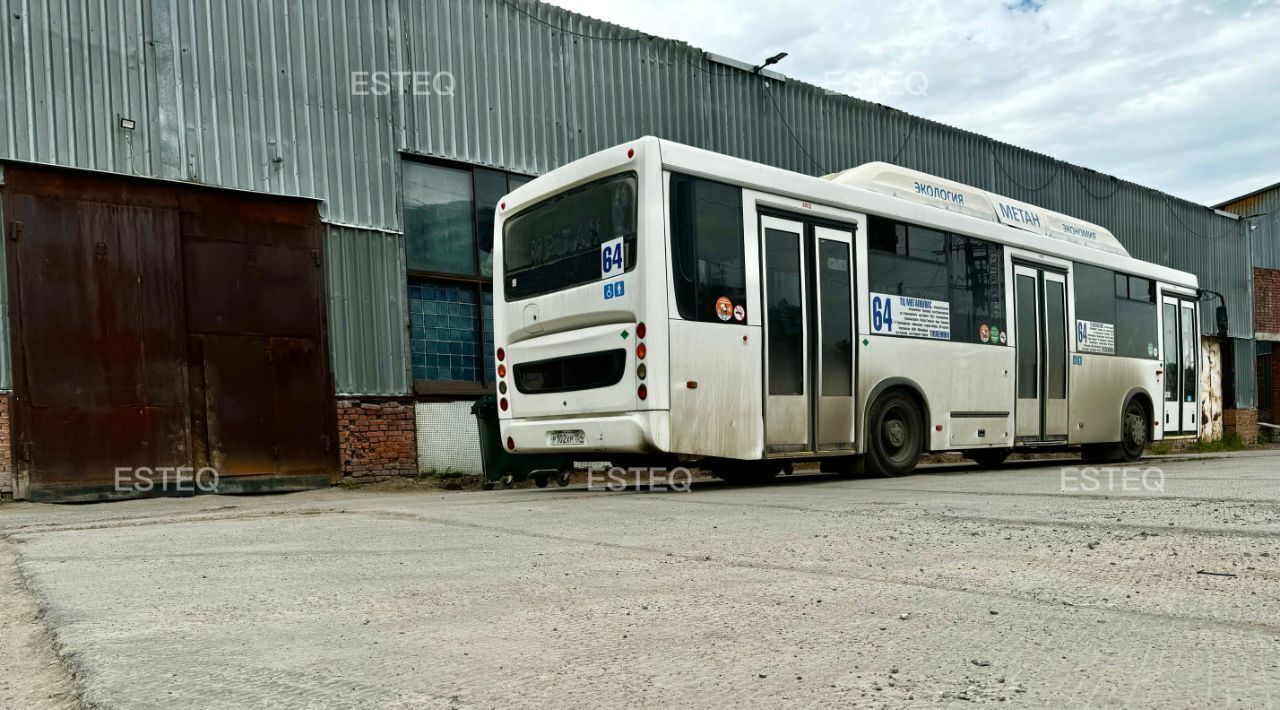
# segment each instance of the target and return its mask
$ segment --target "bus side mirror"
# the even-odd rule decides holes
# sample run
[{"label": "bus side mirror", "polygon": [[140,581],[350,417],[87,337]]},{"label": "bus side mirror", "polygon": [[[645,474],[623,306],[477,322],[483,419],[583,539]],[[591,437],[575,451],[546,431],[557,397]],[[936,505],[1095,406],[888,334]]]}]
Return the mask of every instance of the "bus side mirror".
[{"label": "bus side mirror", "polygon": [[1215,311],[1216,322],[1219,338],[1226,338],[1228,334],[1228,328],[1229,322],[1227,309],[1225,305],[1218,305]]}]

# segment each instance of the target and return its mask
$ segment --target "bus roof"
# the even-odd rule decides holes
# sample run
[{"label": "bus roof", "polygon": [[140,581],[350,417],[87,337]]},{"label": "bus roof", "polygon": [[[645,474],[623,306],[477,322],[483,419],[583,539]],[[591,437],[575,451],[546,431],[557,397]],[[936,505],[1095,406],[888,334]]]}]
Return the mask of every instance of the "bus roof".
[{"label": "bus roof", "polygon": [[1128,253],[1112,233],[1100,226],[961,183],[883,162],[873,162],[823,177],[839,184],[860,187],[910,201],[964,214],[988,221],[1128,257]]},{"label": "bus roof", "polygon": [[[785,197],[911,221],[934,228],[957,231],[1013,246],[1151,278],[1183,288],[1198,288],[1198,279],[1194,274],[1132,257],[1109,230],[1094,224],[958,183],[885,163],[872,163],[820,178],[653,137],[645,137],[626,145],[652,144],[659,148],[662,163],[670,169],[693,173]],[[932,196],[916,192],[916,181],[933,185]],[[963,195],[966,209],[960,209],[955,198],[946,192]]]}]

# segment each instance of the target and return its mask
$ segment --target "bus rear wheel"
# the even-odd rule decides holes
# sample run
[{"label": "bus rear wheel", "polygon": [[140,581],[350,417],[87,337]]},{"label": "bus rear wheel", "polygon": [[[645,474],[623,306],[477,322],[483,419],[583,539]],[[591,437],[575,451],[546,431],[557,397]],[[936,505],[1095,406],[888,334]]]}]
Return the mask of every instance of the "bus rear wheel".
[{"label": "bus rear wheel", "polygon": [[1120,443],[1120,452],[1121,460],[1125,462],[1132,462],[1138,460],[1142,455],[1148,440],[1148,424],[1146,411],[1140,402],[1135,399],[1129,402],[1122,417],[1122,437]]},{"label": "bus rear wheel", "polygon": [[867,467],[873,472],[888,477],[908,475],[914,470],[923,452],[923,419],[918,406],[912,397],[900,390],[885,394],[877,400],[871,411],[868,427],[868,442]]}]

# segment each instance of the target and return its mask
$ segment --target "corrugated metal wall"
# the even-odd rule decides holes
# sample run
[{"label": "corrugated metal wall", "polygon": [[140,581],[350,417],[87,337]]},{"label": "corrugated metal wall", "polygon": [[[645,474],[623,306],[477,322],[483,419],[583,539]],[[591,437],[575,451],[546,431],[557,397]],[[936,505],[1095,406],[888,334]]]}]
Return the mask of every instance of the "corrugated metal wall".
[{"label": "corrugated metal wall", "polygon": [[406,269],[403,239],[400,235],[329,225],[325,240],[327,292],[331,348],[334,352],[334,377],[338,395],[402,395],[410,391]]},{"label": "corrugated metal wall", "polygon": [[1251,233],[1253,260],[1253,267],[1275,269],[1280,268],[1280,185],[1267,190],[1224,205],[1220,208],[1248,219],[1249,224],[1256,227]]},{"label": "corrugated metal wall", "polygon": [[[1227,294],[1234,336],[1251,337],[1250,257],[1242,225],[1194,204],[969,133],[795,81],[768,81],[707,59],[694,48],[524,0],[105,0],[89,4],[12,0],[7,31],[0,35],[0,97],[11,110],[0,111],[0,156],[321,198],[328,221],[382,230],[399,230],[399,150],[427,154],[537,174],[607,146],[647,133],[811,174],[831,172],[872,160],[889,160],[1087,219],[1111,229],[1136,256],[1198,273],[1203,285]],[[365,319],[332,322],[336,369],[352,387],[398,385],[376,354],[407,348],[398,332],[375,345],[344,329]],[[430,95],[354,96],[352,72],[448,72],[452,82],[436,81]],[[379,321],[398,317],[404,282],[371,277],[363,285],[385,287]],[[391,269],[390,249],[369,248],[386,259],[374,271]],[[133,132],[119,127],[121,116],[139,121]],[[360,239],[353,229],[342,241]]]}]

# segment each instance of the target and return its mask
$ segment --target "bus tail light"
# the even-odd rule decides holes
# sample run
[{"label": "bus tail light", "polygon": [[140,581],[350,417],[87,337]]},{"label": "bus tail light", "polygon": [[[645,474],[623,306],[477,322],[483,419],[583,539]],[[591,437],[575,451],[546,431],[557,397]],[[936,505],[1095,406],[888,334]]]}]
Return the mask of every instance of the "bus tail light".
[{"label": "bus tail light", "polygon": [[647,399],[647,387],[644,383],[638,386],[637,395],[640,400],[644,400]]},{"label": "bus tail light", "polygon": [[505,395],[507,392],[507,385],[505,381],[499,381],[498,387],[499,393]]},{"label": "bus tail light", "polygon": [[505,360],[505,350],[499,346],[496,351],[496,356],[498,361],[501,362]]},{"label": "bus tail light", "polygon": [[506,374],[506,368],[505,364],[499,364],[497,368],[497,373],[500,378],[505,378]]},{"label": "bus tail light", "polygon": [[515,443],[513,437],[508,436],[506,440],[506,445],[509,450],[515,450]]},{"label": "bus tail light", "polygon": [[509,406],[508,401],[504,396],[499,402],[500,409],[503,411],[507,411]]},{"label": "bus tail light", "polygon": [[638,379],[643,380],[646,378],[647,373],[647,369],[645,363],[641,363],[637,366],[637,370],[636,372]]},{"label": "bus tail light", "polygon": [[636,334],[637,338],[643,339],[646,335],[647,330],[644,322],[639,322],[636,327]]},{"label": "bus tail light", "polygon": [[636,355],[639,360],[643,360],[647,353],[647,349],[645,343],[639,343],[636,350]]}]

